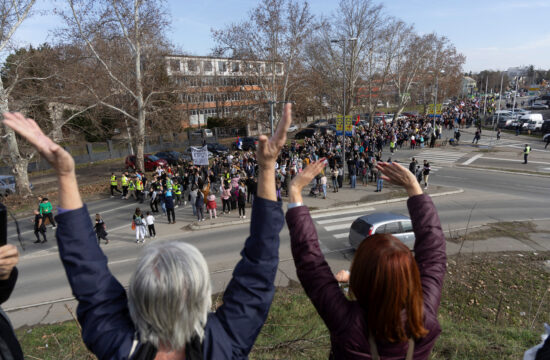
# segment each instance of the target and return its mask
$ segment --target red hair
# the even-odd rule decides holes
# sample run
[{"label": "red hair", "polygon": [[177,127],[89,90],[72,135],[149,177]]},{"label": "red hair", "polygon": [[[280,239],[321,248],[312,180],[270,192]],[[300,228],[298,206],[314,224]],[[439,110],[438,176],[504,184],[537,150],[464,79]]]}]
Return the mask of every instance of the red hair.
[{"label": "red hair", "polygon": [[[366,238],[359,246],[355,254],[351,267],[350,288],[354,296],[365,312],[368,329],[376,339],[392,342],[404,342],[410,337],[417,339],[424,337],[428,332],[423,323],[423,300],[420,276],[417,264],[409,248],[391,234],[376,234]],[[406,314],[406,330],[403,325],[401,314],[404,309]]]}]

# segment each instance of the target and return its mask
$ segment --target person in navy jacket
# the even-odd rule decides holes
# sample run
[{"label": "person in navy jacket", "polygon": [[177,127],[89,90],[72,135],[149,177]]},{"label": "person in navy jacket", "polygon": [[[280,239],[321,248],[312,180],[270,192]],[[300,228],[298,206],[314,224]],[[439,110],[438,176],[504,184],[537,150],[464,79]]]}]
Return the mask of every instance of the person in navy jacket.
[{"label": "person in navy jacket", "polygon": [[151,244],[138,262],[137,268],[130,281],[128,294],[108,269],[106,257],[98,245],[88,211],[79,194],[73,158],[62,148],[45,135],[35,121],[17,113],[5,113],[3,122],[35,147],[56,171],[59,184],[59,196],[57,240],[61,259],[74,295],[78,301],[77,315],[82,328],[82,337],[87,347],[100,359],[246,359],[266,319],[274,294],[274,282],[278,264],[279,233],[284,225],[283,211],[275,193],[275,163],[279,153],[286,140],[286,134],[291,122],[291,105],[287,104],[282,118],[273,137],[260,136],[257,157],[260,168],[257,195],[253,205],[249,236],[241,253],[242,257],[234,269],[233,276],[224,293],[222,306],[209,314],[211,302],[210,279],[205,259],[194,246],[180,242],[160,242]]}]

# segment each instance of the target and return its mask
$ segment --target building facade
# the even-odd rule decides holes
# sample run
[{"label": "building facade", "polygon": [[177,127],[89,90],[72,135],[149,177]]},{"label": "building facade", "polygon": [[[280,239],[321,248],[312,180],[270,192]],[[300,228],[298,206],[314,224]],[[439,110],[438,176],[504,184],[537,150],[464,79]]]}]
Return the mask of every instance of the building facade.
[{"label": "building facade", "polygon": [[277,79],[284,75],[283,63],[279,62],[257,61],[247,61],[238,59],[211,57],[174,55],[165,56],[168,76],[172,78],[179,86],[177,110],[181,110],[183,114],[182,127],[195,127],[206,126],[208,118],[253,118],[266,111],[267,107],[266,93],[270,91],[269,79]]}]

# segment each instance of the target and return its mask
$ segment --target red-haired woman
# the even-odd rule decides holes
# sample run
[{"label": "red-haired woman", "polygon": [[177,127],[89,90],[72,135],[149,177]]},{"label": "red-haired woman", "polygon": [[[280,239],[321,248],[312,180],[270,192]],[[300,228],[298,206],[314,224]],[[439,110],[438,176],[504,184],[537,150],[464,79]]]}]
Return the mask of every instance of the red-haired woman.
[{"label": "red-haired woman", "polygon": [[331,333],[331,359],[427,359],[441,331],[437,316],[446,262],[445,240],[437,213],[431,198],[423,193],[414,175],[397,163],[378,163],[377,167],[382,171],[384,179],[405,188],[409,194],[408,205],[416,238],[414,254],[401,242],[390,234],[379,234],[366,238],[357,249],[351,266],[350,287],[353,299],[349,300],[344,296],[320,249],[316,230],[307,207],[302,205],[301,190],[323,169],[323,160],[310,165],[294,179],[291,186],[289,210],[286,215],[287,223],[290,231],[292,251],[300,282]]}]

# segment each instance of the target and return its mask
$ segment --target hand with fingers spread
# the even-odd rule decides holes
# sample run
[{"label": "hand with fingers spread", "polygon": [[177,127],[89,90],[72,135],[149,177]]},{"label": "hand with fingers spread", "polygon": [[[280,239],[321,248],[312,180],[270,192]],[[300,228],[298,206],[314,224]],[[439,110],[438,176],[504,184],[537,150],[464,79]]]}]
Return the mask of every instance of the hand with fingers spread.
[{"label": "hand with fingers spread", "polygon": [[31,144],[49,163],[56,171],[59,176],[68,175],[74,172],[74,161],[70,154],[44,134],[42,130],[34,120],[26,117],[20,113],[11,113],[5,112],[3,123],[12,129]]},{"label": "hand with fingers spread", "polygon": [[391,182],[392,184],[400,186],[406,189],[410,197],[422,194],[422,190],[415,176],[407,169],[399,164],[394,162],[392,163],[378,162],[376,166],[382,173],[382,178],[383,180]]},{"label": "hand with fingers spread", "polygon": [[17,249],[14,245],[8,244],[0,247],[0,280],[8,280],[13,269],[17,265],[19,258],[19,254]]},{"label": "hand with fingers spread", "polygon": [[281,149],[285,144],[287,137],[287,131],[292,121],[292,104],[286,103],[284,108],[283,117],[279,122],[276,130],[270,140],[266,135],[261,135],[259,138],[258,150],[256,152],[257,161],[262,169],[270,167],[272,165],[274,166],[277,158]]},{"label": "hand with fingers spread", "polygon": [[302,198],[301,193],[303,188],[312,182],[312,181],[322,170],[326,164],[325,158],[313,162],[309,165],[293,179],[290,185],[290,203],[302,202]]}]

